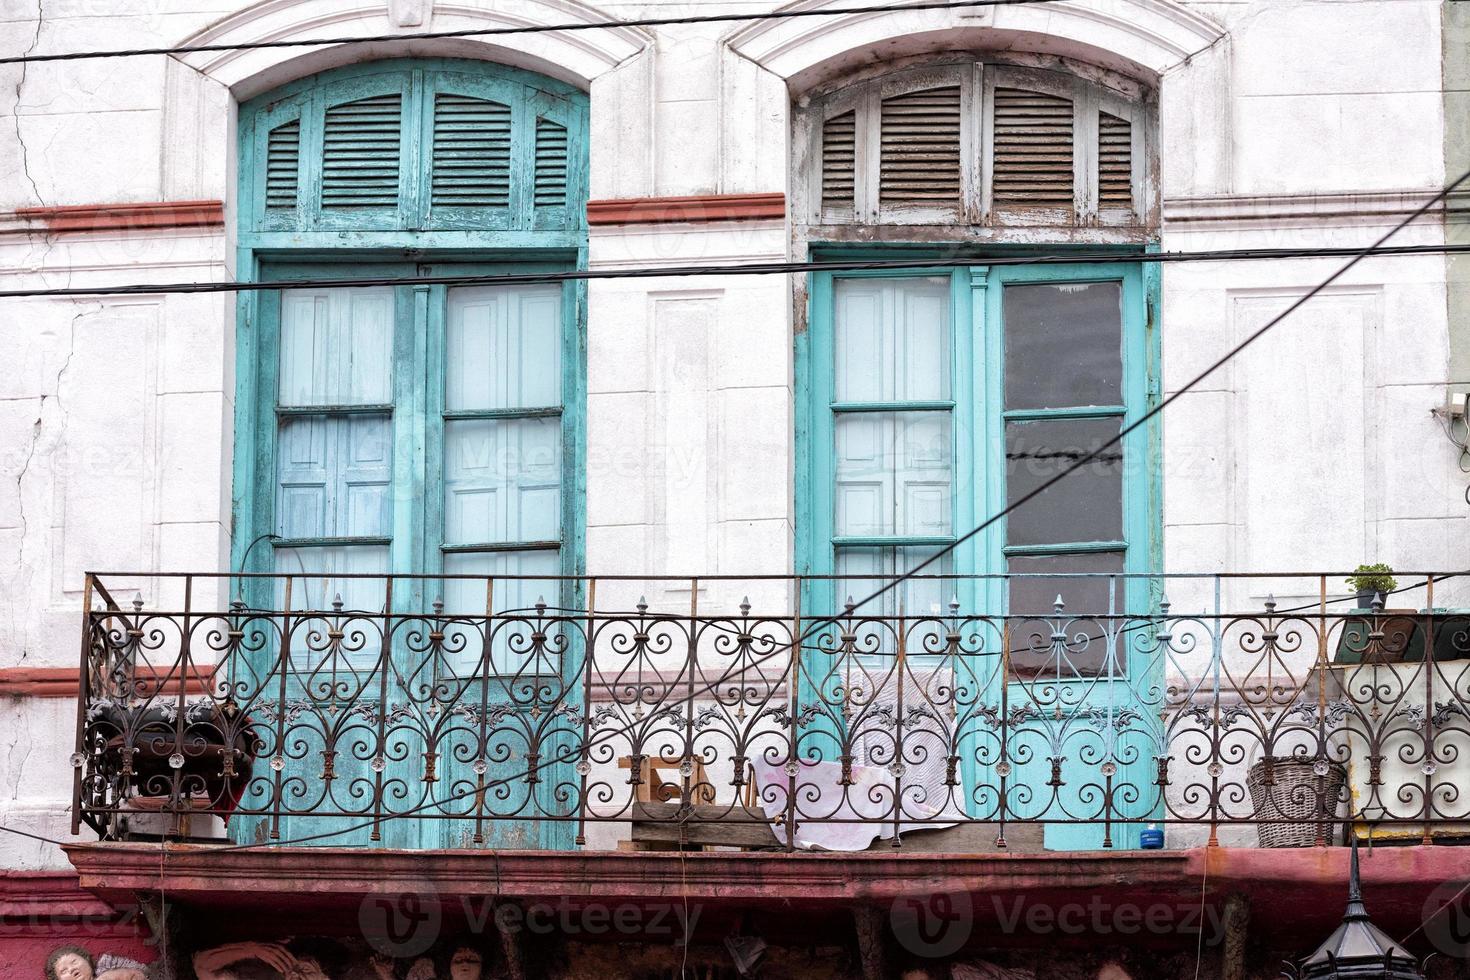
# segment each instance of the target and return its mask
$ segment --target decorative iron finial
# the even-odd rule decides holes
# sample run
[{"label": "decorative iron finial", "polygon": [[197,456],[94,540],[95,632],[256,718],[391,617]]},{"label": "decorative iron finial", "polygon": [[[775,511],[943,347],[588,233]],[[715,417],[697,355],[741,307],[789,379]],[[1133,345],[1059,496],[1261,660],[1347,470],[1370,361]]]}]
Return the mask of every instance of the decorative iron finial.
[{"label": "decorative iron finial", "polygon": [[1352,839],[1347,903],[1342,923],[1315,952],[1302,961],[1293,974],[1299,980],[1425,980],[1412,954],[1371,922],[1362,898],[1357,838]]}]

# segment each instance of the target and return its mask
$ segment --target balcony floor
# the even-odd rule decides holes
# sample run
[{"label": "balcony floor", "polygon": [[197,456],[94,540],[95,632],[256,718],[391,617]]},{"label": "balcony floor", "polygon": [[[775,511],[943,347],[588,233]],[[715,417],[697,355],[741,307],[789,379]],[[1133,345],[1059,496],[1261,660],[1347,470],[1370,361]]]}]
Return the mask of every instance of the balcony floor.
[{"label": "balcony floor", "polygon": [[[605,905],[668,906],[671,901],[698,903],[714,921],[746,912],[776,912],[772,930],[801,934],[857,905],[888,909],[897,899],[968,895],[977,923],[994,922],[976,933],[1004,945],[1000,921],[1019,899],[1030,905],[1167,907],[1179,914],[1200,908],[1202,890],[1211,916],[1235,893],[1249,900],[1252,939],[1325,935],[1340,919],[1345,899],[1349,852],[1346,848],[1316,849],[1202,848],[1170,851],[1056,852],[1042,854],[816,853],[667,852],[403,851],[297,847],[227,851],[205,845],[126,843],[93,843],[66,847],[84,888],[118,908],[132,906],[140,894],[163,889],[170,900],[230,916],[209,916],[227,934],[231,919],[254,935],[271,929],[349,933],[358,929],[365,898],[413,893],[438,901],[447,924],[493,898],[578,907]],[[1362,852],[1364,894],[1374,921],[1397,937],[1420,925],[1426,902],[1441,884],[1470,882],[1470,846],[1380,846]]]}]

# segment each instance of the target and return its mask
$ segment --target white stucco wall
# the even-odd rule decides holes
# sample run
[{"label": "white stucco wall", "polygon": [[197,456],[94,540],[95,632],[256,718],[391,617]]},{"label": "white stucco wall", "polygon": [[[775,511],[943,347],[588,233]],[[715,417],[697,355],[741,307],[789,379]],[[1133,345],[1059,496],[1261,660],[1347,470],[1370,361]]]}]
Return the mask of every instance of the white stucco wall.
[{"label": "white stucco wall", "polygon": [[[787,191],[790,100],[802,87],[873,58],[948,47],[999,46],[1064,53],[1159,82],[1165,250],[1367,244],[1444,181],[1438,0],[1088,0],[1061,8],[1040,7],[594,32],[490,48],[480,41],[387,43],[361,49],[104,60],[0,68],[0,288],[227,279],[233,262],[234,105],[276,83],[352,59],[417,53],[491,56],[551,72],[591,91],[593,198]],[[1463,564],[1470,537],[1464,478],[1428,410],[1445,400],[1449,355],[1442,257],[1368,261],[1168,412],[1165,424],[1165,558],[1168,571],[1328,569],[1381,559],[1401,568],[1450,569]],[[75,664],[82,576],[87,569],[221,570],[228,563],[234,303],[223,295],[0,301],[0,668]],[[587,564],[592,572],[779,573],[791,569],[793,429],[790,284],[784,278],[596,281],[589,291]],[[0,2],[0,52],[9,54],[208,40],[356,34],[737,9],[717,2],[599,4],[525,0],[485,8],[425,0],[271,0],[251,6],[217,0],[85,2]],[[1168,265],[1162,277],[1166,393],[1331,272],[1337,259]],[[0,823],[61,835],[70,781],[71,701],[0,698]],[[594,228],[590,256],[598,268],[777,260],[788,254],[786,227],[773,221]],[[16,208],[184,200],[224,200],[224,229],[48,234]],[[0,836],[0,867],[59,862],[57,851]],[[1437,244],[1444,230],[1429,220],[1397,238],[1401,244]],[[1208,596],[1183,586],[1175,607],[1202,607]],[[159,583],[139,582],[150,603],[167,599]],[[1242,586],[1228,599],[1258,603],[1260,590]],[[1456,585],[1438,600],[1463,604],[1470,590]],[[1393,56],[1363,37],[1393,38]]]}]

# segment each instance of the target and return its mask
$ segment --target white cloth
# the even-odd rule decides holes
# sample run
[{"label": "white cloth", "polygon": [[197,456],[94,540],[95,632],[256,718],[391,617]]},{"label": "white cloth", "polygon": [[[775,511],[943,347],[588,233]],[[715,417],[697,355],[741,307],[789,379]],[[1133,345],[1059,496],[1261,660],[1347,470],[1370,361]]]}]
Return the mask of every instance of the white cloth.
[{"label": "white cloth", "polygon": [[[802,761],[795,779],[795,848],[837,851],[859,851],[867,849],[875,839],[892,839],[896,778],[885,769],[853,764],[850,785],[841,785],[842,768],[839,762]],[[772,821],[774,834],[784,846],[787,842],[786,809],[790,779],[783,766],[773,766],[761,759],[753,763],[761,807]],[[900,813],[904,816],[962,816],[954,813],[944,814],[936,807],[915,801],[905,790],[906,799]],[[899,821],[898,832],[954,826],[957,821]]]}]

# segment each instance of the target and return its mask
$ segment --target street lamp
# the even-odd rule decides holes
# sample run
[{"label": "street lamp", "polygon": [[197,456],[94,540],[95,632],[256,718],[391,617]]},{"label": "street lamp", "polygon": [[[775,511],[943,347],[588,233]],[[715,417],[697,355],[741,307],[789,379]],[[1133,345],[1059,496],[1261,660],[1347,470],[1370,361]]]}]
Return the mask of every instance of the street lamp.
[{"label": "street lamp", "polygon": [[1317,950],[1294,968],[1289,965],[1285,975],[1300,980],[1425,980],[1412,954],[1371,922],[1361,897],[1357,842],[1355,837],[1352,845],[1348,902],[1342,923]]}]

